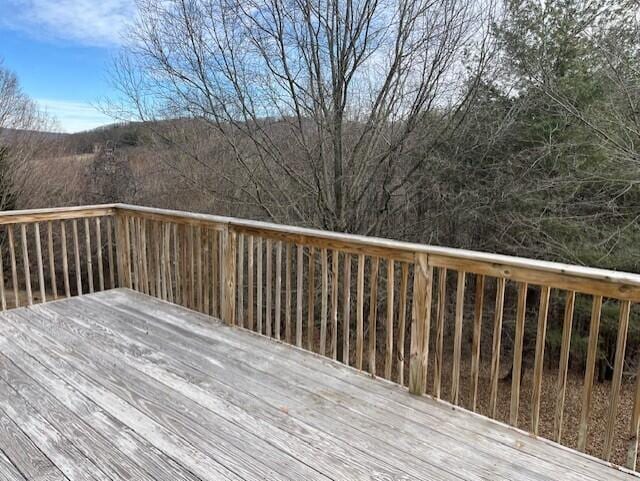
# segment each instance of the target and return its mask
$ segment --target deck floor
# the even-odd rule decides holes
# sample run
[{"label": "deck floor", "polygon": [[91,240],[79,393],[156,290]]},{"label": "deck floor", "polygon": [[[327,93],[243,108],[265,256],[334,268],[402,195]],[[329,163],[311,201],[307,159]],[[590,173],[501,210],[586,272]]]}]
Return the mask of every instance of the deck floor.
[{"label": "deck floor", "polygon": [[409,395],[404,389],[333,362],[242,330],[229,328],[208,317],[128,290],[114,290],[0,313],[0,480],[156,480],[167,481],[292,479],[297,480],[415,479],[432,480],[638,480],[636,476],[613,469],[604,463],[442,403]]}]

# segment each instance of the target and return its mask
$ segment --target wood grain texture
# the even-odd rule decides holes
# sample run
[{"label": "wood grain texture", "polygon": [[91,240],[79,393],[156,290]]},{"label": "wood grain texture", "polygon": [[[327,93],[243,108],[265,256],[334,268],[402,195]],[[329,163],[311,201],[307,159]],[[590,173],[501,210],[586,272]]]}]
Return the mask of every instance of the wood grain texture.
[{"label": "wood grain texture", "polygon": [[406,323],[407,297],[409,269],[409,264],[403,261],[401,271],[400,295],[399,306],[398,331],[397,358],[397,381],[400,385],[404,385],[405,357],[405,339]]},{"label": "wood grain texture", "polygon": [[455,311],[453,360],[452,369],[451,402],[456,405],[459,404],[460,365],[461,361],[462,339],[462,329],[464,309],[464,296],[466,284],[466,272],[458,272],[457,277],[456,304]]},{"label": "wood grain texture", "polygon": [[378,278],[380,259],[377,257],[371,257],[371,269],[369,281],[370,283],[369,309],[368,326],[368,372],[375,377],[376,373],[377,331],[377,319],[378,297]]},{"label": "wood grain texture", "polygon": [[490,416],[494,418],[496,417],[497,402],[498,384],[500,372],[501,339],[502,335],[502,326],[504,305],[505,287],[505,278],[498,278],[496,288],[496,297],[494,317],[493,339],[492,348],[491,371],[490,405],[489,408]]},{"label": "wood grain texture", "polygon": [[0,242],[0,307],[2,311],[7,310],[7,305],[5,288],[4,275],[4,258],[3,247]]},{"label": "wood grain texture", "polygon": [[556,407],[554,419],[554,440],[560,444],[562,436],[564,407],[569,361],[569,352],[575,303],[575,291],[566,291],[561,351],[558,372],[556,402]]},{"label": "wood grain texture", "polygon": [[61,249],[62,253],[63,275],[63,279],[65,294],[66,298],[70,297],[70,289],[69,268],[68,257],[67,244],[66,227],[64,221],[60,221],[61,237]]},{"label": "wood grain texture", "polygon": [[[91,243],[91,231],[88,217],[84,219],[85,245],[86,266],[87,270],[87,278],[88,282],[89,294],[94,292],[93,265]],[[137,270],[137,259],[135,263],[136,267],[136,279],[138,279],[139,274]],[[132,248],[132,249],[137,255],[137,251]],[[131,226],[133,223],[133,219],[131,219]]]},{"label": "wood grain texture", "polygon": [[482,324],[484,301],[484,287],[485,279],[483,275],[475,275],[474,313],[471,368],[471,410],[475,413],[477,406],[480,361]]},{"label": "wood grain texture", "polygon": [[285,340],[288,344],[292,342],[292,311],[291,307],[292,299],[292,280],[291,276],[292,254],[292,245],[289,243],[286,244],[285,265]]},{"label": "wood grain texture", "polygon": [[339,300],[338,296],[339,290],[339,259],[340,255],[339,252],[334,250],[331,256],[332,261],[331,274],[331,355],[332,359],[337,359],[338,346],[338,314]]},{"label": "wood grain texture", "polygon": [[365,255],[361,254],[358,257],[357,285],[356,290],[357,299],[356,312],[356,348],[355,346],[356,356],[355,365],[357,369],[362,370],[363,360],[364,330],[364,281],[365,259]]},{"label": "wood grain texture", "polygon": [[604,454],[605,460],[610,461],[612,455],[615,430],[615,426],[618,409],[618,405],[624,365],[627,336],[629,324],[630,308],[630,301],[622,301],[619,307],[620,311],[615,356],[614,368],[609,401],[609,410],[607,420]]},{"label": "wood grain texture", "polygon": [[510,409],[510,415],[509,420],[510,424],[517,427],[518,423],[518,416],[520,400],[520,389],[522,368],[523,346],[528,286],[526,283],[518,283],[518,296],[516,312],[516,320],[514,344],[513,355],[513,364]]},{"label": "wood grain texture", "polygon": [[436,333],[434,351],[433,383],[434,395],[438,400],[441,395],[441,384],[443,364],[444,332],[446,309],[446,298],[447,268],[440,268],[438,271],[438,297],[436,311],[436,318],[435,335]]},{"label": "wood grain texture", "polygon": [[[126,290],[113,290],[0,314],[0,408],[13,409],[8,420],[29,433],[18,446],[27,446],[32,436],[37,450],[53,457],[64,474],[74,475],[88,460],[92,466],[74,479],[90,479],[92,473],[116,481],[131,479],[166,481],[290,479],[430,479],[438,481],[468,480],[557,481],[624,481],[636,478],[599,462],[475,415],[426,398],[411,396],[391,383],[375,381],[339,364],[244,331],[225,327],[206,316]],[[44,422],[45,431],[30,428],[34,418]],[[43,433],[56,431],[60,441],[50,441]],[[67,448],[61,443],[64,438],[74,440]],[[33,400],[27,405],[17,397]]]},{"label": "wood grain texture", "polygon": [[319,351],[322,356],[326,355],[327,326],[328,316],[328,256],[327,249],[323,248],[321,251],[321,306],[320,327],[320,332]]},{"label": "wood grain texture", "polygon": [[53,228],[52,221],[47,221],[47,247],[48,251],[49,271],[51,291],[53,296],[54,301],[58,299],[57,277],[56,268],[56,261],[54,251]]},{"label": "wood grain texture", "polygon": [[308,292],[307,309],[308,313],[307,318],[307,350],[313,350],[315,339],[315,298],[316,294],[315,283],[315,267],[316,263],[315,256],[315,250],[312,246],[308,251],[309,260],[308,261]]},{"label": "wood grain texture", "polygon": [[40,294],[40,302],[46,302],[46,294],[45,289],[46,289],[44,277],[44,272],[42,251],[41,240],[40,227],[39,223],[34,223],[34,234],[36,249],[36,256],[38,276],[38,282]]},{"label": "wood grain texture", "polygon": [[33,305],[33,298],[31,282],[31,277],[29,255],[28,239],[27,236],[26,226],[24,223],[20,225],[21,238],[22,244],[22,248],[21,252],[23,263],[23,275],[25,282],[26,291],[27,297],[27,301],[28,305]]},{"label": "wood grain texture", "polygon": [[536,333],[536,342],[534,362],[534,368],[531,405],[532,407],[531,420],[532,432],[537,436],[539,428],[539,416],[541,396],[543,370],[544,368],[544,355],[546,340],[547,323],[550,295],[550,289],[547,285],[541,288],[539,308],[538,323]]},{"label": "wood grain texture", "polygon": [[303,300],[304,296],[303,285],[303,267],[304,255],[303,246],[299,245],[296,248],[297,253],[296,264],[296,347],[302,347],[303,331]]},{"label": "wood grain texture", "polygon": [[584,453],[586,447],[588,432],[588,426],[591,410],[591,404],[593,380],[597,355],[598,340],[602,306],[602,296],[594,296],[592,302],[592,307],[587,350],[587,357],[582,395],[582,401],[581,414],[579,426],[577,448]]},{"label": "wood grain texture", "polygon": [[276,244],[275,269],[275,297],[274,330],[275,338],[280,341],[281,335],[281,324],[282,302],[282,241],[278,241]]},{"label": "wood grain texture", "polygon": [[385,344],[385,378],[390,380],[392,376],[393,362],[394,319],[395,306],[394,303],[395,295],[395,264],[393,259],[389,259],[387,262],[387,278],[386,301],[386,320],[385,329],[386,333]]},{"label": "wood grain texture", "polygon": [[433,267],[429,265],[426,255],[418,254],[415,259],[414,283],[413,292],[413,314],[411,330],[411,342],[409,376],[409,390],[412,394],[419,395],[424,394],[426,390],[428,369],[430,324],[433,276]]},{"label": "wood grain texture", "polygon": [[14,307],[20,307],[19,291],[18,282],[17,268],[14,233],[13,225],[7,225],[6,227],[7,231],[10,257],[11,270],[12,276],[12,285],[14,296]]}]

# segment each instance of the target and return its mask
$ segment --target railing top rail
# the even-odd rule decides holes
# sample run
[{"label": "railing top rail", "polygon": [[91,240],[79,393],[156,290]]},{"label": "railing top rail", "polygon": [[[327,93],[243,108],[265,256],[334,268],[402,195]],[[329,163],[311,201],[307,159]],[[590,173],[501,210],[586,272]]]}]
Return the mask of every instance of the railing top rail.
[{"label": "railing top rail", "polygon": [[214,224],[233,227],[236,231],[250,234],[270,236],[286,240],[312,244],[374,255],[395,257],[401,260],[413,261],[415,254],[427,254],[432,265],[447,267],[528,282],[623,299],[640,300],[640,274],[596,268],[462,249],[433,246],[387,239],[319,230],[230,217],[203,214],[122,204],[115,204],[116,209],[142,214],[191,222],[197,224]]},{"label": "railing top rail", "polygon": [[0,211],[0,225],[15,224],[29,222],[35,222],[53,220],[61,220],[110,215],[115,214],[115,204],[104,204],[100,205],[94,205],[36,209],[4,211]]},{"label": "railing top rail", "polygon": [[199,225],[206,225],[221,229],[228,227],[239,233],[273,238],[308,245],[337,249],[353,253],[395,258],[402,261],[413,262],[416,254],[427,254],[430,265],[509,279],[620,299],[640,301],[640,274],[596,268],[462,249],[433,246],[387,239],[319,230],[245,219],[117,203],[111,204],[12,211],[0,212],[0,225],[112,215],[119,212],[142,215],[151,219]]}]

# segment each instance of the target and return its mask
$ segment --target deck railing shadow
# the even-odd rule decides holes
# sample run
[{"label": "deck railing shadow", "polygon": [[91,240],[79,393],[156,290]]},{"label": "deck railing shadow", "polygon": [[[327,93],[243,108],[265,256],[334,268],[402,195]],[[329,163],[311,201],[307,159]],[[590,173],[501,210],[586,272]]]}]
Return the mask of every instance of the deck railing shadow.
[{"label": "deck railing shadow", "polygon": [[[545,373],[555,372],[552,434],[546,437],[564,444],[563,429],[573,329],[586,329],[588,338],[583,370],[576,449],[586,451],[592,425],[592,407],[603,303],[618,313],[602,447],[591,453],[609,462],[624,444],[627,468],[636,469],[640,421],[640,376],[635,376],[633,401],[624,413],[619,403],[624,379],[631,378],[626,370],[640,346],[629,346],[630,314],[640,300],[640,275],[470,251],[429,246],[231,218],[119,204],[67,208],[0,212],[0,307],[4,309],[116,287],[127,287],[220,318],[225,322],[304,348],[405,386],[415,395],[427,394],[475,412],[479,411],[479,390],[488,392],[488,405],[482,413],[538,435],[540,431],[542,389]],[[558,361],[552,368],[545,359],[550,311],[562,325]],[[591,304],[589,318],[577,326],[576,301]],[[508,412],[500,412],[498,390],[510,382]],[[532,369],[526,402],[521,397],[524,365]],[[523,349],[527,327],[535,336],[535,348],[531,353]],[[628,419],[625,430],[619,428],[618,417]],[[484,387],[483,366],[489,373]],[[528,409],[524,426],[522,406]],[[508,337],[510,349],[503,348]]]}]

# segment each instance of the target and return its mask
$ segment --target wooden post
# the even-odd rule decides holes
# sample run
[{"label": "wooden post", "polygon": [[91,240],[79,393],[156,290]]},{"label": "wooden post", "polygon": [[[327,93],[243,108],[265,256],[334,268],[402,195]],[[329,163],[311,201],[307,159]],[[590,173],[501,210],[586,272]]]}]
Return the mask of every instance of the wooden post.
[{"label": "wooden post", "polygon": [[127,248],[127,244],[125,230],[125,226],[126,218],[121,215],[117,215],[115,219],[116,235],[116,262],[118,269],[118,287],[125,287],[130,286],[130,276],[129,253]]},{"label": "wooden post", "polygon": [[432,287],[433,267],[429,265],[427,254],[416,254],[415,261],[413,304],[411,335],[411,342],[409,380],[409,392],[416,395],[421,395],[425,393],[427,381],[428,358]]},{"label": "wooden post", "polygon": [[236,277],[237,273],[236,268],[236,232],[230,231],[227,226],[222,233],[223,253],[223,291],[224,295],[222,299],[222,320],[229,325],[234,325],[236,321],[235,317],[236,311]]}]

